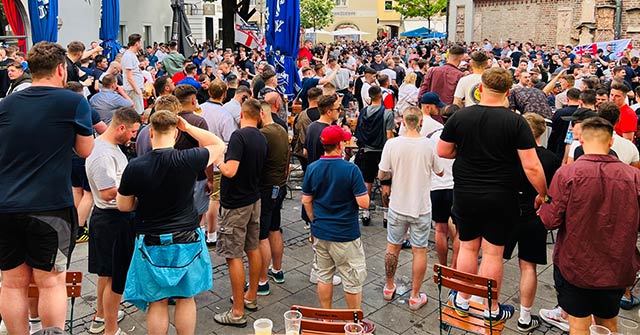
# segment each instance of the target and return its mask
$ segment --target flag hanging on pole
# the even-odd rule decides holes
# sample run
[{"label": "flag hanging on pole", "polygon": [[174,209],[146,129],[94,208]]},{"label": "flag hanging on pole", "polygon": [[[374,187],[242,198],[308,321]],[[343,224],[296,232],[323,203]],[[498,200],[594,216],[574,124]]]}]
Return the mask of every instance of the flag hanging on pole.
[{"label": "flag hanging on pole", "polygon": [[234,28],[235,32],[235,42],[246,46],[252,49],[256,48],[260,49],[264,43],[264,39],[259,36],[259,27],[250,25],[243,19],[237,14],[235,16],[235,24]]}]

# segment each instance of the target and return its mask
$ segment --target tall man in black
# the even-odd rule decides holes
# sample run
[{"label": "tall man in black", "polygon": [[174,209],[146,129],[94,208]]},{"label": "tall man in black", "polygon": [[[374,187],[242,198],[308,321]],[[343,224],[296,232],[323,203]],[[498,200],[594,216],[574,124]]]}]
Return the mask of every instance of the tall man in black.
[{"label": "tall man in black", "polygon": [[[260,122],[262,113],[260,101],[253,99],[248,99],[243,103],[241,111],[241,129],[234,131],[230,137],[227,151],[224,159],[218,159],[215,164],[222,174],[221,185],[221,219],[218,225],[217,236],[218,236],[216,253],[227,260],[232,291],[233,305],[231,310],[214,315],[214,320],[221,324],[239,327],[246,327],[247,321],[244,309],[257,310],[257,292],[261,261],[259,246],[260,220],[260,211],[261,207],[259,183],[267,151],[267,140],[257,127]],[[242,258],[244,251],[247,255],[249,266],[249,284],[248,291],[244,295],[245,270]]]}]

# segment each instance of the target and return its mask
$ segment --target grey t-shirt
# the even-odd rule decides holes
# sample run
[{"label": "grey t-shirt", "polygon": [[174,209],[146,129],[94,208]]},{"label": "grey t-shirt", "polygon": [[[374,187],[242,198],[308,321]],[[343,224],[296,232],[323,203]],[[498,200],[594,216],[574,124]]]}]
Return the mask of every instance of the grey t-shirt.
[{"label": "grey t-shirt", "polygon": [[[393,131],[395,128],[395,124],[392,111],[388,109],[385,109],[384,114],[384,123],[385,131],[384,133],[386,138],[386,131]],[[380,106],[368,106],[366,112],[368,117],[373,115],[377,111],[380,109]],[[371,152],[375,151],[380,152],[383,150],[370,147],[365,144],[364,148],[364,152]]]},{"label": "grey t-shirt", "polygon": [[128,162],[126,157],[117,145],[107,143],[99,138],[94,141],[94,148],[90,156],[86,158],[85,167],[87,176],[93,197],[95,206],[101,209],[117,209],[116,200],[104,201],[100,196],[99,191],[109,189],[115,187],[119,187],[121,176]]},{"label": "grey t-shirt", "polygon": [[123,71],[123,84],[125,91],[130,91],[134,90],[127,79],[126,70],[132,70],[133,79],[136,87],[141,89],[144,85],[144,76],[139,66],[139,62],[137,56],[131,51],[127,50],[123,55],[121,62],[122,67]]}]

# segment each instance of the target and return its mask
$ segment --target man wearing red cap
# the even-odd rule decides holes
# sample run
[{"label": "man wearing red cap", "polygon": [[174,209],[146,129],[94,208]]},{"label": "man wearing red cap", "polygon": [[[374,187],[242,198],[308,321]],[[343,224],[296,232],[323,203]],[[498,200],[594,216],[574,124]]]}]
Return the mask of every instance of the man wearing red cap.
[{"label": "man wearing red cap", "polygon": [[351,134],[334,125],[324,128],[320,137],[324,149],[325,155],[309,166],[305,174],[302,189],[302,202],[311,222],[311,230],[314,240],[318,270],[318,294],[321,307],[331,309],[333,290],[333,277],[336,271],[342,276],[346,304],[348,308],[359,309],[361,305],[363,283],[366,278],[366,269],[365,258],[358,220],[358,208],[369,208],[369,196],[362,176],[357,166],[344,160],[342,156],[345,146],[344,141],[351,140]]}]

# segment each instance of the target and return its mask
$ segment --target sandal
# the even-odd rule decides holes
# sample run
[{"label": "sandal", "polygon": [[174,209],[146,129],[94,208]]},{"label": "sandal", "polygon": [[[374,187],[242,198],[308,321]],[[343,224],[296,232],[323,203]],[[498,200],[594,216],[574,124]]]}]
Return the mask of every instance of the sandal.
[{"label": "sandal", "polygon": [[628,298],[623,295],[623,296],[620,301],[620,308],[624,309],[625,310],[630,310],[634,308],[636,306],[640,305],[640,299],[632,294],[630,298]]},{"label": "sandal", "polygon": [[232,310],[228,310],[228,311],[214,315],[214,319],[217,323],[230,326],[243,328],[247,326],[247,321],[246,314],[238,318],[233,317]]},{"label": "sandal", "polygon": [[394,285],[392,289],[387,288],[385,283],[385,285],[383,288],[383,298],[388,301],[393,299],[395,295],[397,287],[394,283]]}]

